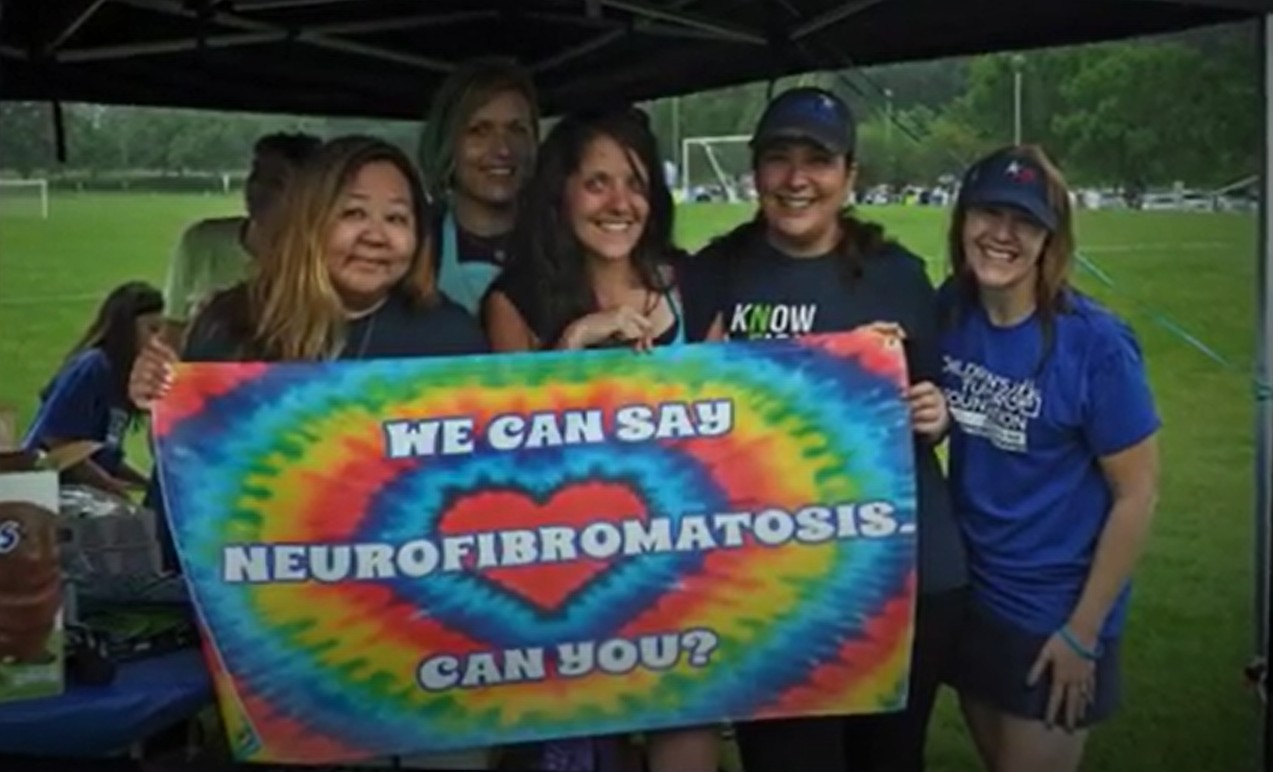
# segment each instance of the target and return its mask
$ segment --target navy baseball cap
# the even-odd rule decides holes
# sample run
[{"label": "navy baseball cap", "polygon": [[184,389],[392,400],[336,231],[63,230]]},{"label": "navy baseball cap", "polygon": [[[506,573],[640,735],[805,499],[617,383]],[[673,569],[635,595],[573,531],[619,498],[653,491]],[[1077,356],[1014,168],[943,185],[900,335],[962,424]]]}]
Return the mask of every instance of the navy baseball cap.
[{"label": "navy baseball cap", "polygon": [[812,142],[827,151],[839,155],[847,155],[853,151],[856,138],[856,123],[847,105],[838,97],[822,88],[801,87],[784,92],[770,101],[759,121],[750,144],[755,149],[781,140],[804,140]]},{"label": "navy baseball cap", "polygon": [[1003,206],[1021,210],[1049,231],[1054,231],[1058,225],[1058,215],[1050,203],[1045,170],[1031,158],[1010,152],[1001,151],[980,160],[969,169],[964,179],[962,196],[966,206]]}]

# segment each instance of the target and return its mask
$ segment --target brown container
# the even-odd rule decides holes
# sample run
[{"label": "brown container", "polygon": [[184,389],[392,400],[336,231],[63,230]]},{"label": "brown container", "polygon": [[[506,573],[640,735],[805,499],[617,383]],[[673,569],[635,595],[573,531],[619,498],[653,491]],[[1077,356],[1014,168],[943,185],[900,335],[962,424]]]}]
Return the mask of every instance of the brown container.
[{"label": "brown container", "polygon": [[50,658],[45,648],[54,629],[62,602],[57,543],[56,514],[31,502],[0,501],[0,663],[38,664]]}]

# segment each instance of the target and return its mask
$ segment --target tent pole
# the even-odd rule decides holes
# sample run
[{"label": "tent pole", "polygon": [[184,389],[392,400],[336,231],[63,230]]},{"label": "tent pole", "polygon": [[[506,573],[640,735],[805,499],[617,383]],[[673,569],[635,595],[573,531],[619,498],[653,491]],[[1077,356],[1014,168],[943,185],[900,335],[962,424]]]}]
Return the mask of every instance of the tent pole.
[{"label": "tent pole", "polygon": [[[1273,664],[1273,617],[1270,613],[1269,600],[1273,593],[1273,572],[1269,561],[1273,551],[1273,501],[1270,496],[1273,485],[1273,402],[1270,397],[1270,348],[1273,344],[1273,311],[1269,308],[1273,297],[1273,15],[1264,15],[1258,22],[1259,77],[1262,121],[1259,211],[1258,229],[1257,306],[1258,321],[1255,364],[1257,436],[1256,469],[1256,530],[1257,604],[1256,614],[1258,651],[1264,656],[1266,665]],[[1269,769],[1268,763],[1273,761],[1273,713],[1266,700],[1260,704],[1262,743],[1258,769]]]}]

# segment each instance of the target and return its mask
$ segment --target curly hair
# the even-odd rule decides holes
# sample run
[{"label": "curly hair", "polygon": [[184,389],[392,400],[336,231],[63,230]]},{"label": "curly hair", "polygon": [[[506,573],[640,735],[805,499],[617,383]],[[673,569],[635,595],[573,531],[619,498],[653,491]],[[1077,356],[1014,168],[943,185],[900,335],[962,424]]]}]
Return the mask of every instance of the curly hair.
[{"label": "curly hair", "polygon": [[672,197],[664,177],[657,142],[643,114],[632,108],[594,113],[582,113],[566,116],[554,127],[540,149],[536,170],[523,192],[513,233],[509,270],[534,286],[539,308],[535,309],[543,330],[554,331],[579,318],[597,310],[597,302],[588,275],[585,252],[564,211],[564,196],[569,178],[578,172],[590,144],[601,137],[612,139],[625,150],[632,168],[643,176],[649,208],[645,225],[630,258],[638,280],[650,291],[665,292],[671,287],[663,269],[676,252],[673,242],[674,208]]}]

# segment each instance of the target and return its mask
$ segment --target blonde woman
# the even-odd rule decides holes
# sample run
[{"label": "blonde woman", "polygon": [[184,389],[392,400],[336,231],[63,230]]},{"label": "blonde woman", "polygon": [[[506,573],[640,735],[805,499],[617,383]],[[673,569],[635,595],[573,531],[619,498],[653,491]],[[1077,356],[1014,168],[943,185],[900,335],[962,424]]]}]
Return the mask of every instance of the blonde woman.
[{"label": "blonde woman", "polygon": [[[486,340],[474,317],[436,291],[428,235],[428,211],[421,181],[409,159],[395,147],[374,138],[348,137],[330,141],[300,170],[255,273],[246,282],[217,295],[192,325],[182,357],[185,361],[301,361],[461,355],[487,352]],[[134,366],[128,394],[140,405],[148,405],[167,388],[176,354],[163,343],[151,342]],[[485,769],[486,749],[421,759],[432,768]],[[162,505],[162,496],[150,495],[151,502]]]},{"label": "blonde woman", "polygon": [[507,241],[516,217],[519,194],[534,170],[538,138],[537,94],[527,71],[508,60],[485,58],[468,62],[448,78],[435,96],[421,138],[418,161],[431,185],[430,196],[440,206],[431,226],[439,258],[438,277],[441,292],[476,315],[482,298],[506,262]]},{"label": "blonde woman", "polygon": [[[368,137],[347,137],[330,141],[301,169],[271,237],[265,258],[246,282],[216,296],[192,326],[182,359],[193,361],[361,359],[481,353],[488,347],[476,320],[436,291],[427,229],[429,217],[421,182],[408,158],[390,144]],[[153,343],[134,369],[131,395],[148,402],[161,386],[174,352]]]}]

